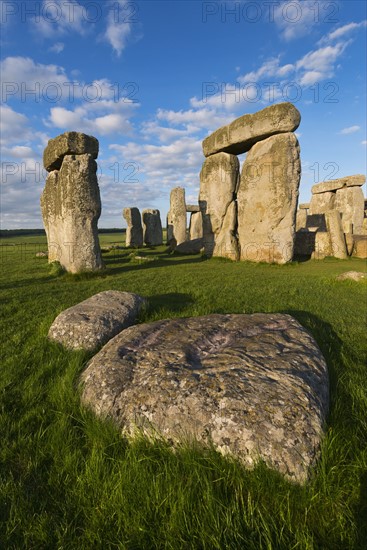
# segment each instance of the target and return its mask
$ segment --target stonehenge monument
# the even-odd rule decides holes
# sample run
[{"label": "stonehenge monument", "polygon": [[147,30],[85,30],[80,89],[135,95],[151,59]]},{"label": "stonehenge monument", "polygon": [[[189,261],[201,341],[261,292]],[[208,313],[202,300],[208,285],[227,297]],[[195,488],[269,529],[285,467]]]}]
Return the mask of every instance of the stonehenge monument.
[{"label": "stonehenge monument", "polygon": [[365,201],[362,188],[366,180],[364,175],[359,174],[319,183],[312,187],[312,195],[308,210],[303,214],[302,204],[297,212],[297,230],[295,251],[297,255],[310,256],[314,259],[322,259],[328,256],[344,259],[351,255],[366,258],[366,245],[361,244],[367,241],[367,233],[364,228],[365,218],[364,205]]},{"label": "stonehenge monument", "polygon": [[123,208],[123,216],[127,222],[126,237],[126,241],[125,245],[128,247],[143,247],[143,229],[142,225],[140,212],[138,208],[134,207],[128,208]]},{"label": "stonehenge monument", "polygon": [[[203,219],[203,235],[205,252],[209,256],[217,256],[259,262],[284,263],[292,260],[294,249],[296,214],[301,167],[298,141],[293,132],[300,124],[300,112],[290,103],[281,103],[266,108],[252,115],[244,115],[228,125],[217,130],[203,141],[204,161],[200,177],[199,203]],[[237,154],[248,152],[240,177]]]},{"label": "stonehenge monument", "polygon": [[143,239],[145,244],[149,246],[158,246],[163,244],[163,234],[161,221],[160,214],[159,210],[155,209],[147,209],[142,211],[143,229]]},{"label": "stonehenge monument", "polygon": [[43,157],[45,169],[49,172],[41,198],[41,207],[48,245],[48,254],[49,262],[58,261],[65,270],[72,273],[98,270],[103,268],[103,264],[98,236],[97,223],[101,213],[101,203],[98,182],[96,173],[97,169],[96,159],[98,154],[98,140],[91,136],[75,132],[67,132],[48,141]]},{"label": "stonehenge monument", "polygon": [[189,238],[190,240],[201,239],[203,236],[203,224],[202,215],[200,211],[198,212],[191,212],[190,218],[189,231]]}]

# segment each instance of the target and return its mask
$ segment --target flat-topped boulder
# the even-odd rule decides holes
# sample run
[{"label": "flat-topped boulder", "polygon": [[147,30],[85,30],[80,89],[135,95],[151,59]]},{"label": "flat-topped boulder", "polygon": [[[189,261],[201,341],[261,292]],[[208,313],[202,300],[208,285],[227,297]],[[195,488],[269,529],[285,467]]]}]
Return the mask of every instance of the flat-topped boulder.
[{"label": "flat-topped boulder", "polygon": [[138,429],[153,437],[161,435],[174,443],[195,439],[214,446],[219,452],[236,456],[250,468],[260,459],[292,480],[304,482],[317,455],[329,402],[327,365],[314,339],[295,319],[287,314],[216,314],[193,318],[167,319],[128,328],[111,340],[89,363],[82,376],[82,401],[101,416],[113,419],[125,435],[133,436]]},{"label": "flat-topped boulder", "polygon": [[300,123],[301,117],[299,112],[293,104],[288,102],[285,102],[267,107],[253,114],[246,114],[236,119],[228,125],[224,126],[220,128],[203,140],[203,152],[206,157],[219,152],[224,152],[237,155],[247,152],[256,143],[273,135],[281,133],[291,132],[297,129]]},{"label": "flat-topped boulder", "polygon": [[82,349],[90,351],[94,350],[107,342],[122,330],[134,324],[139,313],[145,301],[141,296],[128,292],[110,290],[101,292],[67,309],[58,315],[51,326],[48,335],[50,339],[60,343],[69,349]]},{"label": "flat-topped boulder", "polygon": [[71,132],[67,132],[49,140],[43,155],[43,161],[45,169],[49,172],[60,169],[62,164],[63,158],[67,155],[75,155],[90,154],[94,160],[98,157],[99,147],[99,142],[95,137],[87,135],[83,133],[73,131]]},{"label": "flat-topped boulder", "polygon": [[333,180],[325,181],[315,185],[311,187],[312,194],[316,194],[335,191],[344,187],[363,186],[366,181],[366,175],[356,174],[358,175],[347,176]]}]

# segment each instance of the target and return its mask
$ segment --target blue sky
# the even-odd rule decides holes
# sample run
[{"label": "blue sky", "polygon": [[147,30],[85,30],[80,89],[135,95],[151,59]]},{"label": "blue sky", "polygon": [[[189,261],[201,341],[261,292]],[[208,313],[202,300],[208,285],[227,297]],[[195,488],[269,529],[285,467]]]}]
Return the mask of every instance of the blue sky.
[{"label": "blue sky", "polygon": [[1,132],[1,206],[2,228],[33,228],[42,226],[39,200],[44,184],[42,152],[49,139],[66,131],[77,130],[96,136],[100,141],[99,175],[102,203],[101,227],[123,227],[122,208],[130,206],[159,208],[164,221],[168,208],[170,188],[180,185],[186,187],[187,203],[197,203],[200,170],[203,159],[201,143],[206,135],[242,114],[255,112],[271,104],[289,100],[301,111],[302,121],[297,133],[300,142],[302,163],[300,202],[309,202],[311,186],[317,182],[366,171],[366,1],[354,1],[209,1],[37,0],[1,0],[1,75],[2,79]]}]

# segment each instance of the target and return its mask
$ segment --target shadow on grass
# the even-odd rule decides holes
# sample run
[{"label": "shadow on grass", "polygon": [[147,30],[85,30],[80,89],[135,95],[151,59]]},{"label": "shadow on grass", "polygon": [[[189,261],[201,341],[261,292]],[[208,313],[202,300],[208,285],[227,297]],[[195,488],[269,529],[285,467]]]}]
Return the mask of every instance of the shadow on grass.
[{"label": "shadow on grass", "polygon": [[151,314],[158,313],[161,309],[167,310],[173,313],[179,313],[185,309],[189,306],[194,304],[196,302],[190,294],[180,293],[168,293],[166,294],[154,295],[148,297],[149,305],[147,309],[147,314]]}]

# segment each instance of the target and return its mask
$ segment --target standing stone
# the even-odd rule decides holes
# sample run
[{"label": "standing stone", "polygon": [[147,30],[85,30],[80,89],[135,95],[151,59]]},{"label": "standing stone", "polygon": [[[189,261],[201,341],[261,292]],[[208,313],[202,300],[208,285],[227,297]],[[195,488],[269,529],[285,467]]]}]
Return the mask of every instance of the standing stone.
[{"label": "standing stone", "polygon": [[123,216],[127,222],[126,237],[126,247],[143,247],[143,231],[140,212],[138,208],[133,207],[131,208],[124,208],[123,212]]},{"label": "standing stone", "polygon": [[186,229],[186,212],[185,189],[181,187],[176,187],[171,190],[170,199],[170,210],[168,214],[168,222],[170,239],[175,238],[177,245],[178,245],[187,240]]},{"label": "standing stone", "polygon": [[238,233],[240,249],[240,256],[242,260],[273,262],[282,264],[292,260],[294,247],[296,214],[301,167],[298,141],[294,133],[285,133],[270,137],[254,145],[248,154],[243,167],[237,198],[238,208]]},{"label": "standing stone", "polygon": [[336,210],[331,210],[325,213],[326,223],[330,239],[331,248],[332,254],[335,258],[343,259],[347,259],[347,252],[345,239],[343,231],[342,223],[340,213]]},{"label": "standing stone", "polygon": [[206,157],[219,152],[226,152],[231,154],[238,155],[247,152],[257,142],[265,139],[275,134],[292,132],[297,129],[300,123],[300,114],[294,105],[288,102],[284,102],[267,107],[253,114],[247,114],[238,118],[228,125],[220,128],[203,140],[203,152]]},{"label": "standing stone", "polygon": [[307,210],[305,209],[298,209],[296,215],[296,231],[306,228],[307,222]]},{"label": "standing stone", "polygon": [[160,213],[158,209],[147,209],[142,212],[143,226],[143,233],[144,243],[149,246],[158,246],[163,244],[163,234]]},{"label": "standing stone", "polygon": [[336,193],[331,191],[317,194],[313,194],[311,198],[309,211],[308,214],[311,215],[318,214],[322,214],[330,210],[334,209]]},{"label": "standing stone", "polygon": [[215,250],[215,255],[232,258],[238,256],[237,243],[237,239],[232,239],[232,235],[235,231],[236,217],[233,217],[233,209],[236,205],[232,205],[230,212],[225,224],[224,223],[228,209],[235,200],[235,195],[238,183],[239,169],[239,162],[237,156],[221,152],[209,157],[204,161],[200,176],[200,186],[199,203],[203,220],[203,234],[205,254],[211,257]]},{"label": "standing stone", "polygon": [[101,202],[96,172],[98,167],[91,154],[80,154],[78,155],[64,155],[60,170],[54,170],[48,175],[41,199],[41,207],[48,243],[49,262],[58,261],[64,269],[72,273],[101,269],[103,264],[99,242],[97,224],[101,211]]},{"label": "standing stone", "polygon": [[192,212],[190,218],[189,232],[189,236],[190,240],[199,239],[203,237],[203,221],[201,212]]},{"label": "standing stone", "polygon": [[336,190],[335,209],[341,213],[342,217],[343,230],[346,234],[349,228],[349,224],[352,223],[353,230],[353,234],[360,234],[362,231],[364,215],[364,196],[361,187],[357,186],[350,186]]}]

